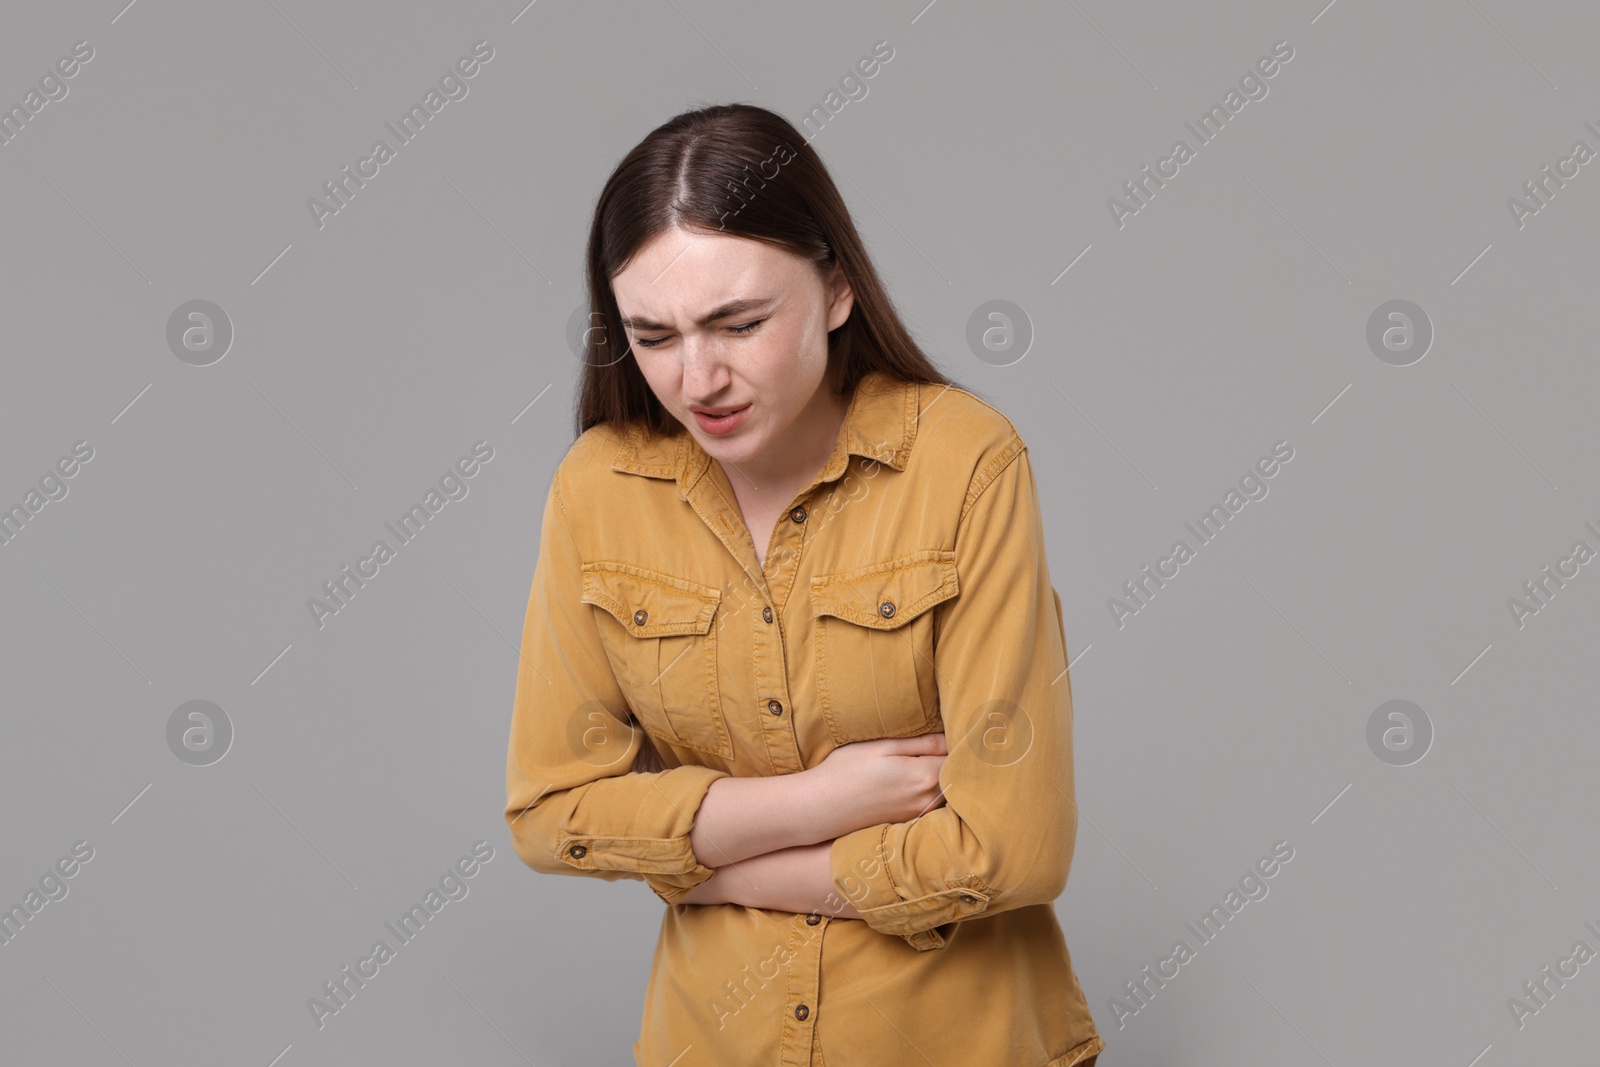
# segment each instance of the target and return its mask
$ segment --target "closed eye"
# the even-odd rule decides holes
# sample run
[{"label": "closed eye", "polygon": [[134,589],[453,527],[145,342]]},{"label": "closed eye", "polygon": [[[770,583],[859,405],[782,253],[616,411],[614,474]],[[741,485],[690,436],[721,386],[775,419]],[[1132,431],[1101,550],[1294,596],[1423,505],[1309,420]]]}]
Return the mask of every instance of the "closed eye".
[{"label": "closed eye", "polygon": [[[740,326],[728,327],[728,332],[738,335],[745,335],[753,332],[766,321],[762,318]],[[640,338],[636,337],[633,342],[641,348],[652,348],[657,347],[664,343],[669,338]]]}]

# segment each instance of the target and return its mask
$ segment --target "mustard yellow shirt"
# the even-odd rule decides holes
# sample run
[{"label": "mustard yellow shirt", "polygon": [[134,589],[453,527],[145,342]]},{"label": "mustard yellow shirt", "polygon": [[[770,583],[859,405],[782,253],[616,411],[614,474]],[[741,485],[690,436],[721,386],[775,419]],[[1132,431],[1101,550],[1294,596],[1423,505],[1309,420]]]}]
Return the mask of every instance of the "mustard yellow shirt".
[{"label": "mustard yellow shirt", "polygon": [[[1091,1018],[1052,904],[1065,888],[1076,838],[1070,685],[1060,601],[1049,578],[1034,472],[1023,440],[1007,417],[969,392],[871,373],[855,388],[832,456],[773,530],[762,566],[726,475],[692,436],[595,425],[561,459],[549,490],[523,636],[510,735],[506,816],[517,853],[537,872],[645,881],[665,904],[634,1057],[642,1067],[721,1065],[1085,1067],[1106,1047]],[[942,731],[949,746],[939,779],[947,802],[908,822],[873,825],[833,839],[829,860],[835,888],[862,919],[677,901],[714,872],[697,861],[688,838],[705,792],[718,777],[791,774],[816,765],[841,743]],[[642,736],[648,733],[667,770],[634,771]]]}]

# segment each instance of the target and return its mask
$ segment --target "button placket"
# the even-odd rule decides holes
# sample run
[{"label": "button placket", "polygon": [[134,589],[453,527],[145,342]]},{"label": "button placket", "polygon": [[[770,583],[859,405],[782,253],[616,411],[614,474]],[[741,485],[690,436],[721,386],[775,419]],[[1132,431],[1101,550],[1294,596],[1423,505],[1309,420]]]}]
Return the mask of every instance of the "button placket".
[{"label": "button placket", "polygon": [[816,1027],[820,1009],[818,997],[820,985],[820,970],[824,938],[830,919],[814,912],[807,916],[796,915],[791,921],[790,944],[791,956],[787,972],[786,998],[780,1063],[785,1067],[810,1067]]},{"label": "button placket", "polygon": [[759,621],[752,619],[756,661],[758,717],[772,770],[775,774],[794,773],[804,769],[790,698],[783,630],[775,606],[783,603],[795,581],[805,528],[803,506],[795,506],[789,514],[789,521],[776,524],[764,570],[772,601],[763,607]]},{"label": "button placket", "polygon": [[789,697],[782,624],[769,624],[752,614],[751,622],[755,659],[755,673],[757,705],[756,719],[764,741],[773,774],[794,773],[804,769],[792,717],[786,706]]}]

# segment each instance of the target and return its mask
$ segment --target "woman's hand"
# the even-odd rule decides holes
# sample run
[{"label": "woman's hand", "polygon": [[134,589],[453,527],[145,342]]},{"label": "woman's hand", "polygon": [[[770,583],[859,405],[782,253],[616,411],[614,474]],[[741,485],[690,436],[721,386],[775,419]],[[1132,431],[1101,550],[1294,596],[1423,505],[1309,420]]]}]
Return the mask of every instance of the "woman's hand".
[{"label": "woman's hand", "polygon": [[815,767],[796,773],[772,776],[728,777],[714,781],[701,800],[689,840],[699,862],[717,868],[782,849],[826,842],[853,831],[882,823],[908,821],[945,802],[937,781],[947,751],[945,735],[941,732],[917,736],[856,742],[835,748]]},{"label": "woman's hand", "polygon": [[819,813],[835,837],[876,824],[910,821],[945,802],[938,780],[948,749],[944,732],[909,737],[853,742],[835,748],[818,765],[802,773],[810,777]]}]

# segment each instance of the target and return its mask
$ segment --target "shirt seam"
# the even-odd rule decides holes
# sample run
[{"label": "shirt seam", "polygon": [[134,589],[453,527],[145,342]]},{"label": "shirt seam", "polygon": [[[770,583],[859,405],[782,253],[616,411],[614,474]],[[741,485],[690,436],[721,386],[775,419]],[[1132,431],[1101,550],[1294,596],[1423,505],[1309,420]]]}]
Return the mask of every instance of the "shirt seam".
[{"label": "shirt seam", "polygon": [[963,521],[978,499],[1027,448],[1019,433],[1013,430],[1011,437],[993,458],[975,474],[969,486],[965,502],[959,519]]},{"label": "shirt seam", "polygon": [[897,903],[906,899],[902,896],[900,888],[894,877],[891,862],[888,856],[886,845],[888,832],[891,824],[886,823],[882,827],[877,845],[879,855],[885,857],[882,861],[885,875],[893,892]]},{"label": "shirt seam", "polygon": [[553,494],[561,514],[565,520],[567,515],[567,511],[561,486],[560,472],[558,468],[553,476],[552,483]]}]

